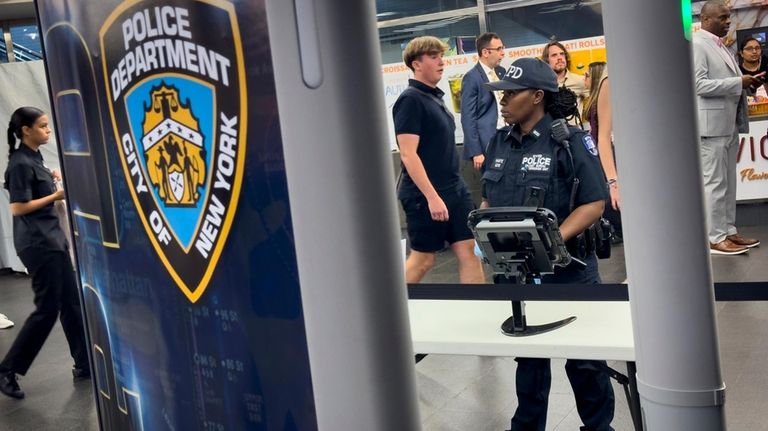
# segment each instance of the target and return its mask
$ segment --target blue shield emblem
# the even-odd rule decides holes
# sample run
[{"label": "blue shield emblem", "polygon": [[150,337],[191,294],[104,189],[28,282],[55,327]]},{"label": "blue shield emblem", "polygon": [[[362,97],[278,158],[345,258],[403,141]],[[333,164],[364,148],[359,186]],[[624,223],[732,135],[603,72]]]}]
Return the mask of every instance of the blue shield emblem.
[{"label": "blue shield emblem", "polygon": [[[106,20],[100,32],[102,60],[109,107],[118,150],[126,181],[139,217],[152,246],[174,282],[192,303],[198,300],[205,290],[213,274],[233,220],[242,181],[245,156],[246,89],[242,49],[233,4],[214,0],[192,0],[171,8],[162,1],[126,1]],[[216,28],[216,37],[208,37],[211,28]]]},{"label": "blue shield emblem", "polygon": [[142,153],[139,160],[151,183],[152,193],[170,232],[185,250],[189,248],[197,222],[200,217],[205,196],[212,155],[214,88],[202,83],[175,77],[148,79],[125,95],[129,116],[130,128],[135,142],[141,142]]}]

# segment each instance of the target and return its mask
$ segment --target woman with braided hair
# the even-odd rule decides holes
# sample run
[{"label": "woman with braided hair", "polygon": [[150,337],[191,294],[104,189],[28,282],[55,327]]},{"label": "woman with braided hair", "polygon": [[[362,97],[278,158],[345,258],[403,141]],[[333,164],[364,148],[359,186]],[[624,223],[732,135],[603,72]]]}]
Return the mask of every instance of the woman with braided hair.
[{"label": "woman with braided hair", "polygon": [[90,377],[88,356],[78,290],[74,272],[68,252],[68,245],[54,209],[54,202],[64,199],[64,190],[55,186],[60,179],[56,172],[48,169],[44,164],[39,148],[47,143],[51,132],[47,115],[39,109],[31,107],[22,107],[13,112],[8,129],[9,161],[5,176],[5,186],[10,192],[10,207],[13,218],[13,233],[15,249],[32,277],[35,309],[25,322],[13,344],[0,364],[0,391],[7,396],[20,399],[25,395],[17,381],[17,374],[25,375],[59,317],[74,361],[72,372],[75,378]]},{"label": "woman with braided hair", "polygon": [[545,110],[553,119],[557,119],[561,118],[566,120],[570,124],[576,123],[582,125],[578,109],[578,98],[576,93],[564,86],[560,86],[557,92],[549,92],[545,93]]}]

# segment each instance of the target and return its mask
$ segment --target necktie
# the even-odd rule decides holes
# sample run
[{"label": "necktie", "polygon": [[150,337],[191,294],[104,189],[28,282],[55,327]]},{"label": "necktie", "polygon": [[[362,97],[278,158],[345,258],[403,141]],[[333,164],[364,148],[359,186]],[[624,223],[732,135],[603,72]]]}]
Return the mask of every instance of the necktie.
[{"label": "necktie", "polygon": [[[497,105],[497,128],[501,128],[505,126],[505,122],[500,113],[500,102],[503,95],[503,91],[492,91],[496,99]],[[494,70],[488,72],[489,82],[496,82],[500,80]]]},{"label": "necktie", "polygon": [[[496,82],[500,80],[495,72],[495,71],[492,70],[488,72],[489,81],[492,82]],[[497,103],[500,102],[501,97],[503,92],[499,91],[494,91],[494,94],[497,100]]]},{"label": "necktie", "polygon": [[719,38],[716,38],[717,43],[721,50],[722,50],[726,53],[731,66],[738,70],[738,65],[736,61],[731,53],[725,45],[722,39],[718,37]]},{"label": "necktie", "polygon": [[491,82],[495,82],[499,80],[499,79],[495,71],[492,70],[488,72],[489,81]]}]

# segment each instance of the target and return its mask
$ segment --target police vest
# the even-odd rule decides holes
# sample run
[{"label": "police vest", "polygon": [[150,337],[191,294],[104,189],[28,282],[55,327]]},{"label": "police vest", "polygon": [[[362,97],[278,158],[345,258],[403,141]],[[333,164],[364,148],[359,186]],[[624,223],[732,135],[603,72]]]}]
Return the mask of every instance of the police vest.
[{"label": "police vest", "polygon": [[[486,159],[486,171],[482,178],[485,185],[485,196],[492,207],[505,206],[535,206],[549,209],[555,212],[560,222],[570,214],[569,203],[573,178],[569,168],[559,167],[558,157],[564,148],[550,137],[550,129],[546,127],[535,142],[522,147],[513,147],[504,134],[491,141]],[[578,139],[578,135],[572,135],[571,141]]]}]

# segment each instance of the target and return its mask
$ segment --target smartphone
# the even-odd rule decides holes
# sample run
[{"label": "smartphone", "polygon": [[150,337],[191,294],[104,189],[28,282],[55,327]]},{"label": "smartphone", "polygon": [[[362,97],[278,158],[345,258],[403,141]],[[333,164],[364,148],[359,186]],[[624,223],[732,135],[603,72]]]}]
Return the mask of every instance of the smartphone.
[{"label": "smartphone", "polygon": [[103,429],[183,429],[420,430],[390,153],[387,138],[374,1],[309,0],[169,0],[83,2],[74,0],[37,0],[37,6],[62,166],[77,234],[75,245],[87,325],[99,422]]}]

